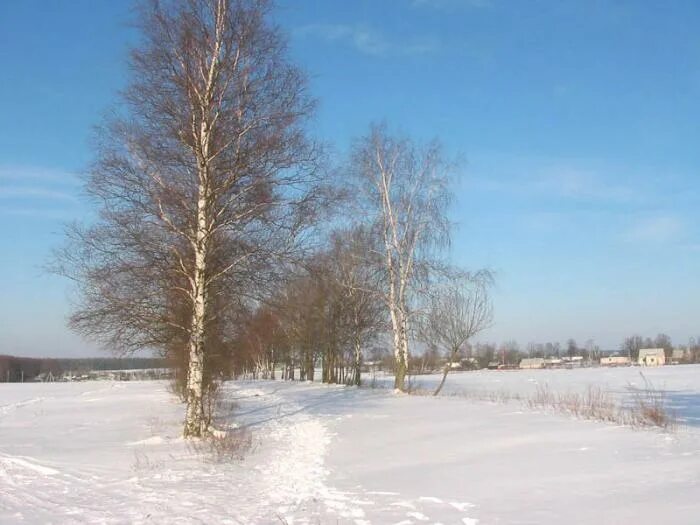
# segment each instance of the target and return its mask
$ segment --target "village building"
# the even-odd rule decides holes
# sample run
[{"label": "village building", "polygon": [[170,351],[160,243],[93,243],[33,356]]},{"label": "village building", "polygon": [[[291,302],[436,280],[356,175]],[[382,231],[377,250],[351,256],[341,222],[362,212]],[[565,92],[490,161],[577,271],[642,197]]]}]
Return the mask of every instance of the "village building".
[{"label": "village building", "polygon": [[519,369],[536,369],[545,368],[545,358],[525,358],[520,361]]},{"label": "village building", "polygon": [[601,366],[615,367],[620,366],[627,366],[631,365],[631,359],[627,356],[610,356],[606,357],[601,357],[600,362]]},{"label": "village building", "polygon": [[684,349],[675,349],[672,351],[672,355],[671,360],[672,364],[679,364],[687,360],[688,354],[687,356],[687,351]]},{"label": "village building", "polygon": [[661,366],[665,364],[665,352],[663,348],[648,348],[646,349],[640,349],[638,357],[638,364],[642,366]]},{"label": "village building", "polygon": [[558,357],[547,357],[549,358],[545,358],[545,367],[548,368],[562,368],[564,363],[562,359]]},{"label": "village building", "polygon": [[382,370],[382,361],[378,360],[366,360],[368,361],[363,360],[361,366],[361,372],[366,373],[373,373]]}]

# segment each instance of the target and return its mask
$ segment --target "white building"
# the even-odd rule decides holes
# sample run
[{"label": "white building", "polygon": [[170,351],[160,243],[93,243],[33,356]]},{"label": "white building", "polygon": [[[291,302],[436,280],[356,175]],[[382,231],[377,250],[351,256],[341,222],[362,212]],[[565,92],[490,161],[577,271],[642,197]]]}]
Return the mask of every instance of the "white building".
[{"label": "white building", "polygon": [[640,349],[638,357],[638,364],[642,366],[660,366],[665,364],[665,352],[663,348],[648,348],[646,349]]},{"label": "white building", "polygon": [[545,367],[545,359],[541,358],[525,358],[520,361],[519,367],[522,369],[539,369]]},{"label": "white building", "polygon": [[607,357],[601,357],[600,362],[600,366],[608,366],[612,367],[619,366],[629,366],[631,363],[630,358],[626,356],[609,356]]}]

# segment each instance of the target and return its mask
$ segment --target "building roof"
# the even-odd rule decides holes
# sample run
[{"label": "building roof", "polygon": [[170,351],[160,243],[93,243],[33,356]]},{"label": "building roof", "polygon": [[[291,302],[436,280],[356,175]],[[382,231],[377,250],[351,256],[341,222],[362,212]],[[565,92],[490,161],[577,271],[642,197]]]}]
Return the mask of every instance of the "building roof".
[{"label": "building roof", "polygon": [[546,359],[542,358],[523,358],[520,362],[521,366],[523,364],[544,364]]},{"label": "building roof", "polygon": [[643,358],[647,356],[656,356],[665,355],[665,352],[663,348],[648,348],[644,349],[640,349],[639,352],[639,359]]}]

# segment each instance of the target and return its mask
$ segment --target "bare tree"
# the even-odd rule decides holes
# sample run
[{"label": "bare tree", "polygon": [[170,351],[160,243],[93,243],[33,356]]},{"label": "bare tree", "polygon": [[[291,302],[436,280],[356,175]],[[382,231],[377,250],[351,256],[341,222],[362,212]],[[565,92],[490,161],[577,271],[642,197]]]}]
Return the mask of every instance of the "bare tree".
[{"label": "bare tree", "polygon": [[281,325],[281,321],[276,313],[268,305],[261,305],[254,311],[248,313],[236,340],[236,345],[239,351],[234,357],[232,364],[236,375],[251,373],[253,379],[275,379],[275,370],[277,363],[282,362],[287,354],[288,342]]},{"label": "bare tree", "polygon": [[[329,383],[359,384],[361,380],[361,367],[363,351],[374,341],[385,326],[385,316],[378,292],[381,275],[377,267],[368,261],[367,253],[370,249],[371,236],[360,228],[331,232],[329,244],[310,256],[289,275],[285,283],[269,301],[287,341],[285,360],[291,371],[293,363],[299,366],[299,379],[314,379],[314,363],[321,358],[321,381]],[[290,372],[285,378],[293,378]]]},{"label": "bare tree", "polygon": [[376,338],[381,328],[385,325],[382,313],[380,298],[381,274],[367,255],[373,251],[371,235],[360,227],[349,231],[337,233],[331,240],[332,244],[328,257],[329,270],[339,290],[348,332],[352,347],[352,383],[359,386],[361,382],[362,348]]},{"label": "bare tree", "polygon": [[673,346],[671,338],[667,334],[659,333],[654,340],[654,346],[657,348],[663,348],[667,362],[671,361],[673,353]]},{"label": "bare tree", "polygon": [[187,359],[185,436],[201,436],[207,429],[204,400],[208,358],[218,352],[219,334],[226,334],[227,308],[245,301],[264,280],[264,272],[273,258],[287,255],[293,240],[312,213],[313,192],[308,190],[316,151],[306,138],[304,124],[312,109],[303,74],[287,62],[279,31],[267,22],[267,3],[263,0],[155,0],[142,7],[142,45],[131,54],[132,82],[124,94],[124,108],[103,127],[99,137],[98,156],[90,174],[86,192],[100,205],[99,221],[91,227],[72,229],[72,245],[63,252],[62,269],[81,283],[82,301],[72,319],[72,327],[123,351],[164,346],[178,340]]},{"label": "bare tree", "polygon": [[642,336],[636,334],[626,338],[621,345],[620,348],[622,352],[626,353],[630,360],[631,361],[636,361],[639,353],[639,350],[645,346]]},{"label": "bare tree", "polygon": [[[283,322],[282,326],[290,342],[289,352],[287,356],[288,367],[292,367],[295,361],[300,365],[300,380],[314,380],[316,359],[319,353],[323,356],[322,379],[325,383],[330,381],[329,371],[330,361],[329,357],[334,353],[334,335],[337,329],[335,320],[331,318],[335,296],[328,287],[320,272],[315,268],[308,272],[308,265],[304,273],[290,280],[275,300],[276,308]],[[293,370],[287,375],[287,379],[293,379]]]},{"label": "bare tree", "polygon": [[427,343],[435,345],[447,353],[447,360],[443,372],[442,380],[434,392],[437,396],[443,387],[452,364],[466,344],[470,338],[490,326],[493,318],[493,309],[488,292],[492,282],[492,275],[486,271],[481,271],[471,276],[467,276],[457,279],[452,279],[432,296],[428,311],[422,324],[421,331],[422,339]]},{"label": "bare tree", "polygon": [[405,391],[405,379],[408,364],[410,319],[412,315],[411,304],[420,289],[421,281],[425,276],[433,249],[445,246],[449,241],[449,225],[445,214],[451,198],[447,188],[449,168],[437,143],[422,147],[407,139],[391,136],[385,126],[374,126],[368,135],[355,145],[352,161],[352,169],[359,186],[357,194],[361,196],[365,217],[378,238],[379,252],[377,257],[383,273],[382,297],[387,309],[391,327],[395,365],[395,388]]}]

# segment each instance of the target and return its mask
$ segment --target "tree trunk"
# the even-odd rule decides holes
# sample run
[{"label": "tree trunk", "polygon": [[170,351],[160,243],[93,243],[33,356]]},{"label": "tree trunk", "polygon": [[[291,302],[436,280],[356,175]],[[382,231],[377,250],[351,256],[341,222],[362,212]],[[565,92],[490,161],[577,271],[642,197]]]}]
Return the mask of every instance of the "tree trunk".
[{"label": "tree trunk", "polygon": [[439,385],[436,390],[435,390],[433,395],[435,396],[439,395],[439,394],[445,383],[449,370],[451,362],[448,362],[445,367],[441,381]]},{"label": "tree trunk", "polygon": [[395,368],[395,383],[394,388],[405,392],[405,379],[408,369],[408,350],[407,329],[405,315],[398,309],[392,312],[392,322],[394,326],[394,346]]},{"label": "tree trunk", "polygon": [[195,251],[194,301],[191,331],[187,382],[187,401],[184,437],[200,437],[206,429],[203,399],[205,326],[206,304],[207,299],[206,288],[206,228],[207,224],[206,215],[206,202],[205,189],[200,186],[198,202],[198,216]]},{"label": "tree trunk", "polygon": [[307,355],[307,359],[306,363],[307,369],[307,378],[308,380],[313,382],[314,380],[315,372],[313,352],[309,352]]},{"label": "tree trunk", "polygon": [[360,386],[361,382],[361,360],[362,356],[361,349],[361,343],[360,339],[359,334],[356,334],[354,342],[354,376],[353,381],[356,386]]},{"label": "tree trunk", "polygon": [[457,355],[458,350],[454,350],[451,355],[448,362],[445,367],[442,379],[439,385],[435,391],[433,395],[438,396],[445,383],[451,364],[454,360]]}]

